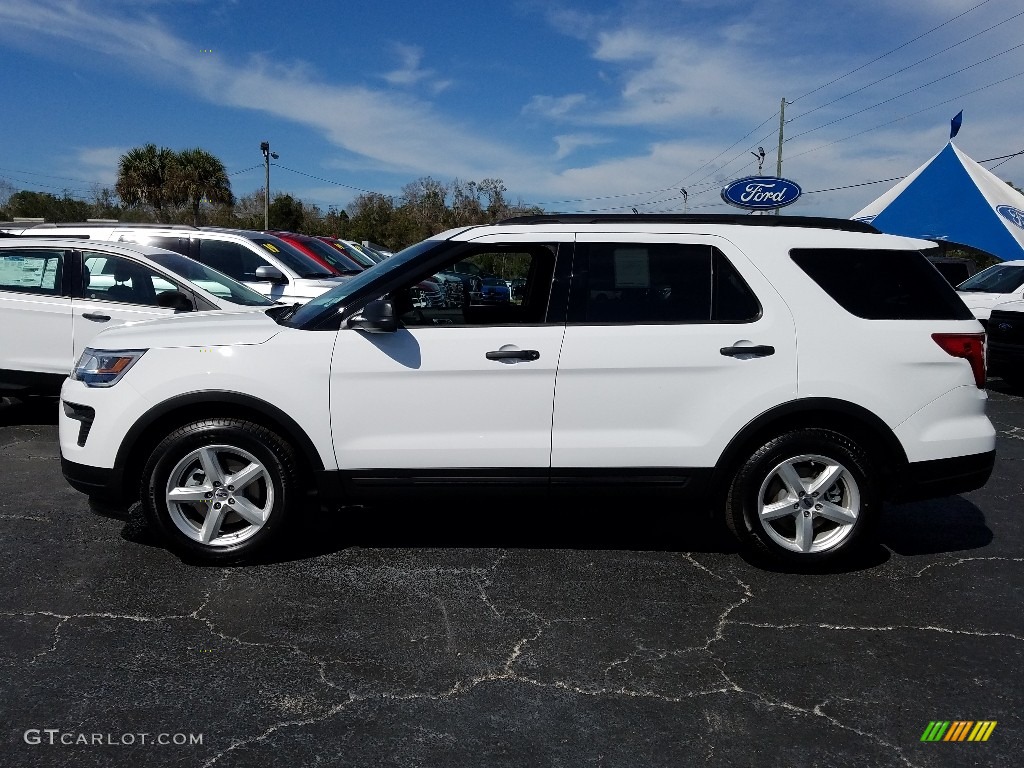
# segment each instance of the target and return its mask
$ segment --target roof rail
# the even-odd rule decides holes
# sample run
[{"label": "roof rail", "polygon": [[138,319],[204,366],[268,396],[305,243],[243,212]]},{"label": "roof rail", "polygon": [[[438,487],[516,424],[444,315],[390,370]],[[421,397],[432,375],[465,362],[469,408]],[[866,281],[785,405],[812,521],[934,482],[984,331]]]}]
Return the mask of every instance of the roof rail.
[{"label": "roof rail", "polygon": [[70,227],[91,227],[100,228],[114,226],[137,228],[170,229],[182,229],[193,230],[197,228],[187,224],[170,224],[148,223],[124,222],[117,220],[93,220],[82,222],[47,222],[32,224],[31,229],[40,229]]},{"label": "roof rail", "polygon": [[879,233],[878,229],[869,223],[848,219],[826,217],[753,215],[747,214],[643,214],[549,214],[518,216],[502,220],[497,224],[592,224],[615,223],[704,224],[721,224],[771,227],[780,226],[829,229],[856,232]]}]

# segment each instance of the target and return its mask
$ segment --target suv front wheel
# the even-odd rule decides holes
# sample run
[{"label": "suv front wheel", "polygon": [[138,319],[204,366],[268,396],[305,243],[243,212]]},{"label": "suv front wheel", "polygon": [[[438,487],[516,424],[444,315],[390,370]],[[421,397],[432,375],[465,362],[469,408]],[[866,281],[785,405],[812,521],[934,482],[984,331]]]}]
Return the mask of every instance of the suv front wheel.
[{"label": "suv front wheel", "polygon": [[187,424],[171,432],[155,448],[146,465],[143,477],[143,506],[150,521],[179,554],[209,563],[222,563],[251,556],[279,537],[289,517],[289,507],[297,490],[294,452],[282,438],[269,429],[241,419],[211,418]]},{"label": "suv front wheel", "polygon": [[844,435],[826,429],[801,429],[781,435],[764,444],[747,459],[732,478],[726,497],[726,522],[740,541],[756,552],[791,565],[817,565],[849,555],[864,539],[881,502],[877,482],[868,460],[860,448]]}]

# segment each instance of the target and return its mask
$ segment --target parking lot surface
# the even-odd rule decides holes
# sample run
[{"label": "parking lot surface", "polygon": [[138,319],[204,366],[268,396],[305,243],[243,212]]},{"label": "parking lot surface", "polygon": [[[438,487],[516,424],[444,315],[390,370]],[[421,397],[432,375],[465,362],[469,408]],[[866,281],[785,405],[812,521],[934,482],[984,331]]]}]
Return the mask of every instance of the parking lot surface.
[{"label": "parking lot surface", "polygon": [[[1019,766],[1024,752],[1024,471],[1024,399],[994,381],[990,390],[990,415],[999,433],[995,475],[985,488],[964,496],[886,508],[878,545],[844,571],[813,575],[769,570],[745,560],[719,528],[695,522],[695,511],[662,504],[601,515],[591,508],[496,507],[489,499],[459,507],[354,509],[309,521],[291,545],[270,562],[237,567],[196,567],[159,547],[137,515],[95,510],[62,480],[58,459],[55,401],[0,403],[0,685],[6,729],[0,749],[2,766],[830,766]],[[986,741],[921,741],[935,722],[996,722]]]}]

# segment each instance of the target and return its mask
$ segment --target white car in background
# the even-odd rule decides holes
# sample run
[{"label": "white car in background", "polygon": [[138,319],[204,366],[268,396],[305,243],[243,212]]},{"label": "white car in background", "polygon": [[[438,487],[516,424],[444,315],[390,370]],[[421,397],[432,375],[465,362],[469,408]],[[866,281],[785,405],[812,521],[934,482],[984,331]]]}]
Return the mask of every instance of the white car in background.
[{"label": "white car in background", "polygon": [[992,309],[995,305],[1024,299],[1024,259],[997,264],[980,271],[961,283],[956,288],[958,293],[975,317],[987,324]]},{"label": "white car in background", "polygon": [[36,238],[15,237],[0,239],[0,394],[56,394],[80,354],[98,332],[110,327],[187,312],[257,310],[270,308],[277,304],[225,275],[184,256],[163,249],[129,243],[107,243],[74,238]]},{"label": "white car in background", "polygon": [[337,275],[310,256],[274,235],[248,230],[178,225],[86,222],[82,223],[43,223],[21,228],[7,228],[6,232],[28,236],[59,237],[67,236],[102,241],[136,243],[166,249],[189,257],[235,279],[274,301],[290,304],[303,303],[335,287],[349,277]]}]

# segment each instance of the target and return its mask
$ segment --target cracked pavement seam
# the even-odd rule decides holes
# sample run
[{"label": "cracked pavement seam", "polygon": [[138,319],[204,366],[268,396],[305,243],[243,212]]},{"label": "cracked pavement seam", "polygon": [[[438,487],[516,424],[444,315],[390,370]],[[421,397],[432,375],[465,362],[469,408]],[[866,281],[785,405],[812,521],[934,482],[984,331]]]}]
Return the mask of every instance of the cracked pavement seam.
[{"label": "cracked pavement seam", "polygon": [[[584,687],[560,680],[544,681],[518,673],[516,667],[529,645],[543,636],[545,630],[557,624],[591,620],[587,618],[565,619],[546,619],[533,612],[519,609],[504,613],[488,595],[493,572],[507,556],[503,552],[488,569],[467,569],[475,580],[482,600],[494,617],[500,620],[526,616],[536,623],[534,632],[516,641],[502,663],[490,672],[454,682],[448,690],[437,693],[418,692],[394,693],[384,691],[362,694],[345,691],[327,678],[326,666],[334,660],[311,654],[293,644],[244,641],[218,630],[213,618],[201,615],[231,573],[225,570],[216,584],[207,590],[199,606],[191,612],[154,616],[100,612],[66,614],[44,611],[0,614],[9,617],[48,616],[58,620],[54,627],[52,646],[33,656],[32,664],[59,648],[62,627],[70,621],[83,619],[158,622],[190,619],[202,623],[212,635],[227,642],[243,646],[284,649],[316,666],[320,680],[326,686],[348,696],[318,714],[274,722],[252,737],[232,740],[231,744],[206,760],[202,768],[211,768],[233,751],[264,742],[283,729],[324,722],[342,713],[346,708],[364,701],[382,702],[442,701],[466,694],[482,684],[505,682],[559,691],[578,696],[615,696],[661,700],[668,703],[681,703],[699,697],[726,694],[738,694],[755,699],[768,707],[781,709],[801,716],[822,718],[834,727],[859,735],[893,751],[904,764],[913,766],[899,747],[879,736],[848,725],[822,710],[828,701],[806,708],[744,688],[728,675],[725,662],[714,654],[713,645],[723,641],[729,626],[747,626],[771,629],[787,629],[806,625],[778,625],[739,621],[730,618],[731,614],[756,598],[750,586],[737,577],[732,577],[741,592],[740,597],[726,606],[719,615],[713,632],[703,644],[681,649],[651,649],[640,647],[629,657],[610,663],[604,672],[628,663],[646,653],[664,657],[691,652],[706,652],[722,679],[722,685],[690,691],[682,695],[668,696],[653,691],[622,686]],[[883,631],[901,629],[960,632],[939,627],[844,627],[823,625],[811,625],[830,630]],[[683,558],[693,568],[721,582],[729,579],[712,571],[687,553]],[[1006,636],[999,633],[965,632],[961,634],[988,636]]]}]

